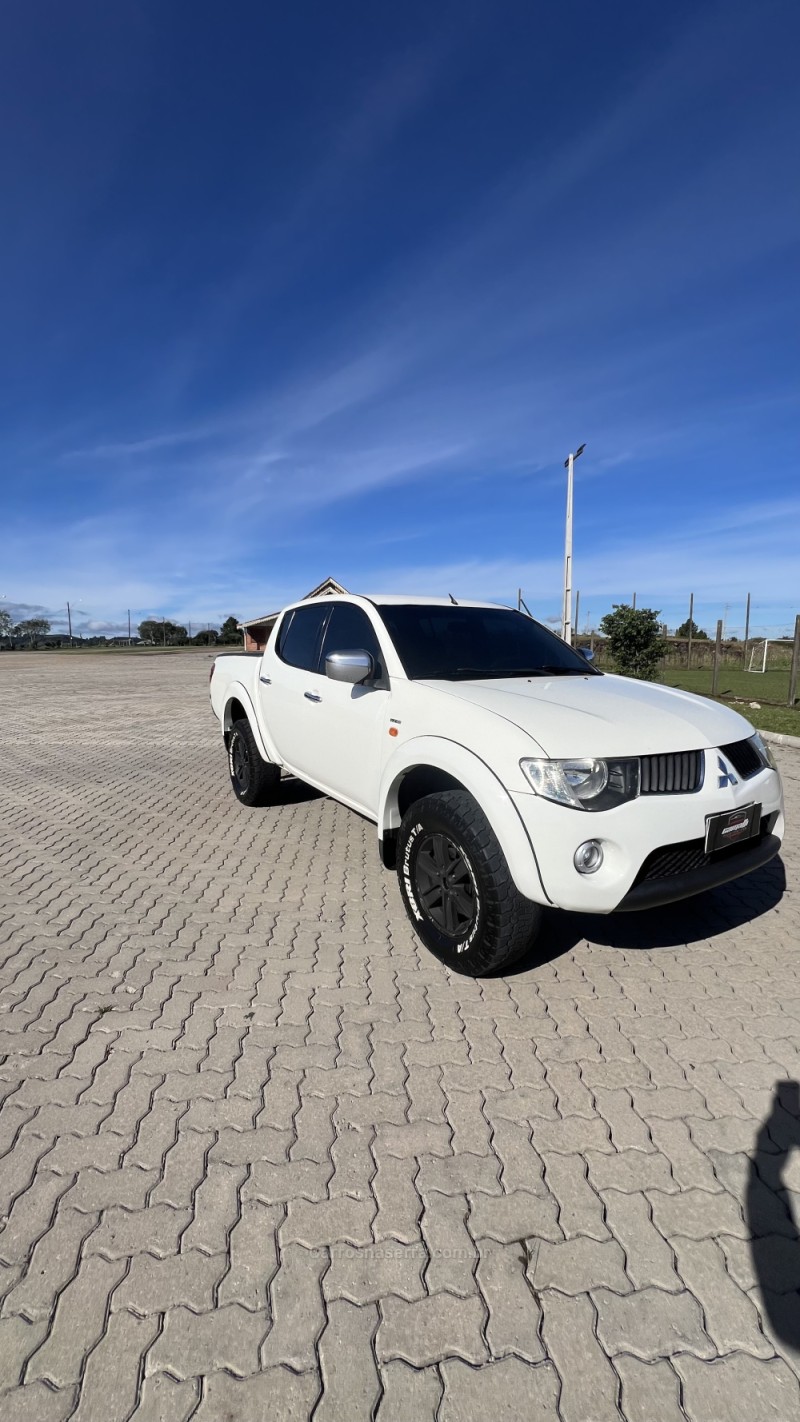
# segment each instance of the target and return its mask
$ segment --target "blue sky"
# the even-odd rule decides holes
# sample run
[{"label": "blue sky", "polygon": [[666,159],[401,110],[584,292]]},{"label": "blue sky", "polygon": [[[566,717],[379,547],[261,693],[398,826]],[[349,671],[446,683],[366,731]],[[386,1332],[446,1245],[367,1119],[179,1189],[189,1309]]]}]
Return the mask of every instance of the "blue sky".
[{"label": "blue sky", "polygon": [[800,96],[796,80],[800,11],[795,3],[570,1],[554,6],[472,0],[457,3],[241,5],[47,1],[7,7],[0,23],[0,121],[5,219],[0,229],[2,300],[0,598],[17,610],[45,608],[58,626],[69,597],[79,626],[111,630],[153,613],[199,623],[272,610],[331,574],[356,591],[450,592],[515,601],[518,585],[537,616],[557,615],[562,577],[565,454],[586,440],[576,472],[575,586],[592,621],[632,592],[676,623],[694,590],[701,622],[741,626],[745,593],[753,592],[755,628],[787,630],[800,606],[799,360]]}]

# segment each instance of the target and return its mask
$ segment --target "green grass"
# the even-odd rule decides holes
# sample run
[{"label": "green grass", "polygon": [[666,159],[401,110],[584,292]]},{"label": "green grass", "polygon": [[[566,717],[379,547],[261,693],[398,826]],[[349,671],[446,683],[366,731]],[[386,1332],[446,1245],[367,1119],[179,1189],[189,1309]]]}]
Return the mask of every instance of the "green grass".
[{"label": "green grass", "polygon": [[[790,709],[786,704],[788,693],[789,671],[768,671],[763,674],[748,673],[738,668],[721,667],[718,680],[718,699],[732,705],[759,729],[800,736],[800,704]],[[706,668],[688,670],[668,667],[663,669],[659,678],[663,683],[710,697],[711,683],[711,670]],[[783,705],[770,705],[766,702],[783,702]],[[750,702],[758,702],[758,708],[750,706]]]}]

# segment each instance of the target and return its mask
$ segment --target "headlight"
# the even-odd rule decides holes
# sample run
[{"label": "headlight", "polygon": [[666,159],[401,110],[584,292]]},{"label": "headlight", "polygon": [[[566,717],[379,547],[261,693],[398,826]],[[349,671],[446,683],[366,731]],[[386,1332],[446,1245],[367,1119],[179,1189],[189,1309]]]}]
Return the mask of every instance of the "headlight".
[{"label": "headlight", "polygon": [[520,761],[520,766],[534,790],[540,796],[573,808],[591,811],[603,811],[635,798],[639,792],[639,759],[601,760],[587,759],[560,760],[528,759]]},{"label": "headlight", "polygon": [[761,758],[764,765],[772,769],[777,771],[778,767],[774,757],[769,746],[765,743],[760,734],[756,732],[750,739],[752,744],[755,748]]}]

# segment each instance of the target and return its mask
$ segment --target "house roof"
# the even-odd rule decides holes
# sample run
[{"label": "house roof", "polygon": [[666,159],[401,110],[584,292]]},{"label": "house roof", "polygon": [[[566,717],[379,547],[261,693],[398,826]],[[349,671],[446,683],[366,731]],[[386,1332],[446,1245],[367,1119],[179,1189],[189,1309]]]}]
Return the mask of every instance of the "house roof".
[{"label": "house roof", "polygon": [[[333,578],[328,577],[316,587],[306,594],[303,600],[336,594],[345,594],[349,591]],[[245,620],[237,624],[240,630],[274,621],[279,615],[282,608],[267,614]]]}]

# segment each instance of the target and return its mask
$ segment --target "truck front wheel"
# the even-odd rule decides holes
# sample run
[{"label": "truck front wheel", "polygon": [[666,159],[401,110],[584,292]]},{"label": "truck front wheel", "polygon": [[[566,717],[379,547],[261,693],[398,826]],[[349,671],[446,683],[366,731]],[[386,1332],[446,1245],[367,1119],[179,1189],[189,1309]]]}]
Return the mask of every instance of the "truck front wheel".
[{"label": "truck front wheel", "polygon": [[397,867],[401,894],[409,917],[421,941],[452,970],[479,977],[510,965],[528,949],[538,929],[543,909],[518,893],[501,848],[480,806],[467,791],[449,790],[425,796],[410,807],[403,818],[398,839]]},{"label": "truck front wheel", "polygon": [[232,788],[238,800],[248,806],[266,805],[271,802],[280,779],[280,766],[264,761],[257,747],[249,722],[245,719],[239,719],[233,723],[227,739],[228,761]]}]

